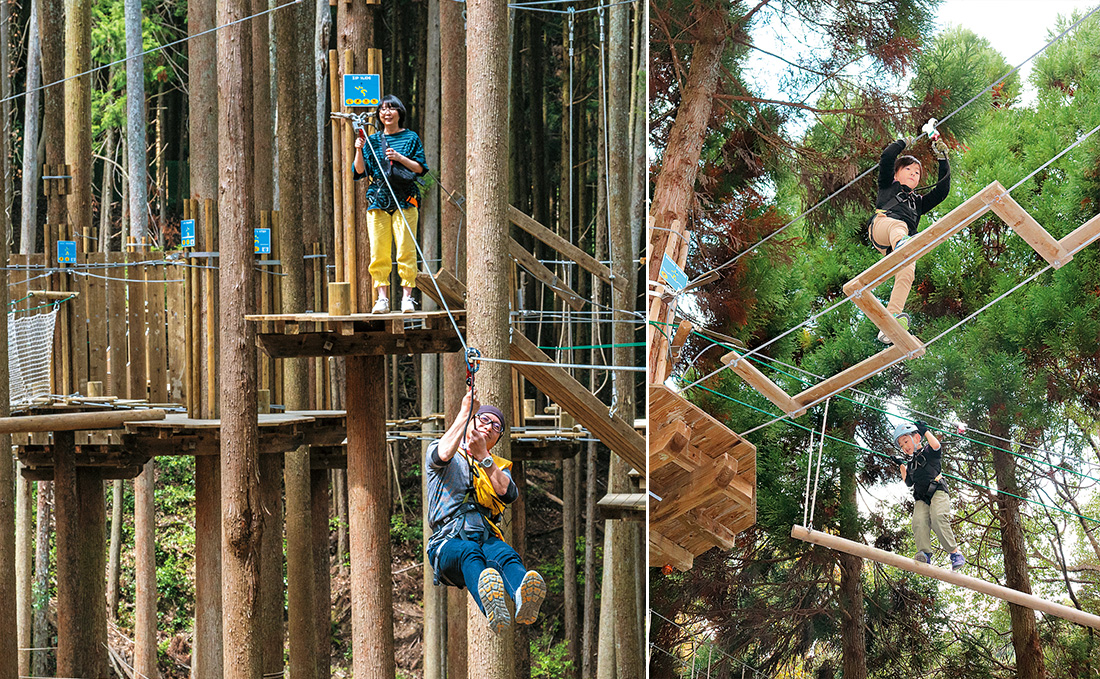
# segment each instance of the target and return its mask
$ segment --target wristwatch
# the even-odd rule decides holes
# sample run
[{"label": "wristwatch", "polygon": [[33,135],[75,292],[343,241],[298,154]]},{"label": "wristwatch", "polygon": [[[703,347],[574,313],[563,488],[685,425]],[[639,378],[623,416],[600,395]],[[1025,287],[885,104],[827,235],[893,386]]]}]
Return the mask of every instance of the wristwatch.
[{"label": "wristwatch", "polygon": [[486,469],[490,469],[493,465],[493,460],[492,456],[487,456],[487,457],[479,461],[479,463],[482,467]]}]

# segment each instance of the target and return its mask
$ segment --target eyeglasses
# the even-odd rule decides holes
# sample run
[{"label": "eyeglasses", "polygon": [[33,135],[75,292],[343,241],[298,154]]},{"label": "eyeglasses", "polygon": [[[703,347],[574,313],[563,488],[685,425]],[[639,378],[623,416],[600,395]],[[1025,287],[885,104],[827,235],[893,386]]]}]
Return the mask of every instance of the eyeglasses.
[{"label": "eyeglasses", "polygon": [[491,429],[498,434],[502,432],[502,425],[492,416],[488,414],[481,414],[476,417],[481,423],[490,425]]}]

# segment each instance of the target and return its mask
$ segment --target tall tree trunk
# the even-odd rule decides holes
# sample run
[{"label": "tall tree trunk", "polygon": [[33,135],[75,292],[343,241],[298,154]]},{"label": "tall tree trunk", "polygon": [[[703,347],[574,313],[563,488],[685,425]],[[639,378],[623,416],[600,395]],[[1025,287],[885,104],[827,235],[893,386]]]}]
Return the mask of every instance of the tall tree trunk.
[{"label": "tall tree trunk", "polygon": [[[604,546],[601,588],[601,607],[599,613],[599,621],[595,678],[600,679],[617,679],[617,666],[616,659],[617,653],[615,627],[616,618],[614,609],[615,597],[614,571],[615,567],[614,538],[621,525],[615,521],[604,520]],[[611,466],[616,465],[615,456],[612,455]]]},{"label": "tall tree trunk", "polygon": [[108,250],[109,235],[111,222],[111,216],[113,205],[114,181],[115,168],[113,164],[116,142],[116,129],[112,127],[107,129],[107,137],[104,144],[104,158],[109,160],[103,160],[103,171],[101,184],[100,203],[99,238],[95,248],[99,251],[104,252]]},{"label": "tall tree trunk", "polygon": [[[126,47],[128,59],[126,63],[128,160],[130,183],[129,205],[131,218],[130,227],[130,236],[139,242],[144,242],[148,235],[146,131],[143,42],[142,37],[142,9],[140,0],[125,0]],[[160,152],[158,135],[158,157]]]},{"label": "tall tree trunk", "polygon": [[31,665],[33,641],[33,610],[32,587],[33,572],[31,490],[31,482],[25,479],[19,471],[22,465],[17,463],[16,494],[16,601],[19,655],[18,660],[18,677],[31,676]]},{"label": "tall tree trunk", "polygon": [[328,470],[315,469],[311,471],[312,537],[314,541],[315,601],[315,619],[317,646],[316,661],[316,679],[329,679],[331,674],[332,639],[331,630],[331,576],[329,514],[330,507],[329,496],[329,477]]},{"label": "tall tree trunk", "polygon": [[[252,59],[253,69],[252,80],[253,112],[255,116],[253,149],[254,169],[254,188],[255,210],[260,211],[274,210],[274,163],[273,158],[274,132],[274,107],[272,103],[270,62],[269,51],[271,44],[269,32],[269,14],[259,19],[248,22],[252,31]],[[265,11],[269,8],[269,0],[251,0],[251,10],[253,14]],[[289,8],[276,11],[276,16],[296,9]]]},{"label": "tall tree trunk", "polygon": [[146,463],[142,472],[134,481],[135,508],[134,513],[135,545],[135,619],[134,671],[137,675],[152,678],[157,676],[157,586],[155,552],[156,528],[154,498],[155,472],[155,459]]},{"label": "tall tree trunk", "polygon": [[576,561],[577,511],[577,459],[573,457],[563,461],[562,468],[563,529],[564,593],[564,616],[565,640],[567,644],[567,657],[571,664],[571,669],[565,677],[576,677],[579,669],[579,660],[577,626],[577,572]]},{"label": "tall tree trunk", "polygon": [[[1,434],[0,439],[0,450],[6,453],[0,457],[0,601],[7,614],[0,616],[0,677],[19,677],[18,638],[21,630],[17,624],[19,617],[11,613],[17,609],[16,573],[25,564],[16,562],[15,495],[14,462],[11,457],[11,434]],[[0,308],[8,309],[8,281],[9,239],[11,232],[10,220],[6,209],[9,178],[5,175],[4,181],[0,182]],[[8,332],[6,319],[0,325],[0,378],[0,417],[7,417],[10,413],[9,389]],[[0,75],[3,81],[3,89],[7,87],[7,59],[8,43],[6,37],[2,41],[5,68]],[[10,140],[4,133],[0,155],[7,159]],[[2,127],[6,133],[8,125],[6,116]]]},{"label": "tall tree trunk", "polygon": [[166,166],[167,144],[167,105],[165,101],[167,91],[167,83],[162,81],[156,96],[155,137],[155,173],[157,204],[157,233],[158,247],[163,248],[163,227],[167,220],[167,177]]},{"label": "tall tree trunk", "polygon": [[263,507],[264,533],[261,541],[260,572],[260,645],[262,657],[262,668],[264,675],[282,675],[285,670],[285,629],[284,546],[283,475],[283,459],[276,455],[260,455],[259,461],[261,502]]},{"label": "tall tree trunk", "polygon": [[[838,553],[840,568],[840,586],[838,608],[840,619],[843,678],[865,679],[868,675],[866,653],[865,622],[862,575],[864,562],[861,558],[844,553]],[[857,471],[854,456],[842,456],[838,471],[840,482],[840,495],[846,501],[839,518],[841,536],[851,540],[860,540],[856,478]]]},{"label": "tall tree trunk", "polygon": [[[305,252],[309,252],[313,243],[320,241],[319,224],[322,214],[320,181],[328,175],[320,171],[320,161],[317,151],[320,139],[318,131],[318,105],[325,102],[315,100],[317,77],[317,60],[309,58],[314,52],[314,31],[316,20],[317,5],[307,0],[299,6],[298,51],[296,58],[299,65],[298,100],[296,104],[300,112],[299,121],[301,145],[299,151],[299,177],[317,178],[317,181],[303,181],[300,188],[302,221],[300,226],[299,239]],[[303,305],[311,295],[312,285],[303,283]]]},{"label": "tall tree trunk", "polygon": [[[1031,595],[1027,558],[1027,545],[1023,530],[1020,505],[1023,501],[1011,495],[1023,496],[1024,492],[1019,486],[1016,477],[1016,458],[1004,450],[993,449],[993,460],[998,489],[1005,492],[997,494],[997,514],[1001,527],[1001,546],[1004,559],[1005,585]],[[1012,632],[1012,641],[1016,657],[1018,679],[1045,679],[1047,675],[1034,612],[1030,609],[1009,603]],[[990,430],[991,434],[1004,440],[1009,440],[1011,431],[1000,422],[992,421]]]},{"label": "tall tree trunk", "polygon": [[[43,90],[43,134],[45,141],[45,163],[54,168],[65,164],[65,101],[63,88],[51,87]],[[63,40],[47,40],[41,45],[42,77],[43,82],[53,83],[64,78],[64,67]],[[38,26],[40,34],[54,36],[64,35],[65,29],[64,6],[62,0],[40,0]],[[50,196],[47,200],[47,224],[56,228],[65,223],[65,202],[62,196]]]},{"label": "tall tree trunk", "polygon": [[[53,482],[41,481],[37,483],[36,512],[35,563],[35,576],[33,588],[33,647],[37,649],[45,649],[51,645],[48,618],[50,578],[50,539],[52,522]],[[32,668],[33,676],[47,676],[49,659],[53,654],[46,650],[35,650],[32,657]]]},{"label": "tall tree trunk", "polygon": [[66,79],[64,87],[66,136],[65,141],[65,155],[72,178],[72,189],[68,197],[69,220],[74,237],[78,237],[92,227],[91,182],[92,161],[91,150],[91,75],[75,76],[89,71],[91,64],[91,27],[90,0],[65,0],[65,48],[64,68]]},{"label": "tall tree trunk", "polygon": [[41,97],[41,54],[39,34],[38,0],[31,0],[30,15],[28,21],[28,51],[25,96],[21,205],[21,221],[20,254],[27,255],[35,252],[37,237],[38,180],[41,173],[41,164],[39,160],[40,121],[39,112]]},{"label": "tall tree trunk", "polygon": [[123,482],[120,478],[112,482],[112,502],[111,525],[107,582],[107,593],[108,615],[112,621],[117,620],[119,600],[119,583],[122,534],[123,505]]},{"label": "tall tree trunk", "polygon": [[218,93],[218,165],[221,170],[218,201],[220,268],[221,341],[219,367],[222,434],[221,453],[223,514],[222,523],[222,575],[224,648],[223,652],[224,676],[228,679],[258,679],[261,671],[256,625],[259,614],[259,560],[263,526],[258,484],[258,440],[254,328],[243,319],[254,305],[253,246],[254,205],[252,194],[254,187],[253,165],[250,151],[253,147],[252,66],[251,27],[240,21],[250,13],[248,0],[219,0],[216,23],[224,27],[217,33]]},{"label": "tall tree trunk", "polygon": [[647,53],[643,42],[645,38],[644,19],[646,15],[644,11],[636,11],[634,33],[634,67],[632,68],[631,127],[633,155],[630,208],[631,230],[631,242],[640,243],[644,227],[647,201],[647,172],[648,164],[646,158],[647,141],[646,137],[647,123],[647,81],[644,57]]},{"label": "tall tree trunk", "polygon": [[[275,15],[276,83],[277,90],[279,157],[280,258],[282,262],[282,313],[300,313],[306,310],[306,293],[303,240],[303,220],[316,221],[316,192],[308,190],[315,184],[300,178],[316,176],[316,168],[309,170],[311,157],[315,163],[312,117],[316,107],[305,93],[312,91],[313,77],[306,78],[301,71],[312,64],[305,38],[312,37],[303,7],[312,5],[305,3],[279,10]],[[291,679],[312,676],[316,669],[316,608],[315,604],[309,450],[303,446],[285,455],[284,480],[286,503],[289,662]],[[288,410],[308,410],[308,371],[305,358],[283,359],[285,403]],[[312,212],[302,210],[308,194]]]},{"label": "tall tree trunk", "polygon": [[[315,42],[313,52],[315,82],[313,86],[316,99],[316,130],[318,147],[317,151],[320,168],[330,168],[332,163],[331,134],[325,132],[329,124],[330,102],[328,94],[328,53],[332,32],[332,14],[328,0],[316,0]],[[332,193],[335,189],[330,177],[319,172],[320,217],[319,226],[320,232],[321,252],[329,256],[323,262],[334,264],[334,206]],[[314,300],[314,309],[321,310],[321,300]]]},{"label": "tall tree trunk", "polygon": [[[711,114],[721,56],[725,47],[724,38],[728,19],[721,9],[702,9],[697,14],[699,40],[694,44],[688,77],[671,131],[660,171],[656,179],[653,200],[650,211],[657,227],[668,228],[674,218],[685,218],[690,209],[703,141]],[[650,252],[664,253],[669,231],[654,229],[650,234]],[[652,257],[648,272],[648,279],[657,280],[660,257]]]},{"label": "tall tree trunk", "polygon": [[[497,159],[508,157],[507,104],[508,54],[508,8],[505,0],[471,0],[467,5],[467,138],[467,162],[466,173],[469,249],[467,253],[467,275],[471,284],[467,301],[467,342],[488,357],[504,358],[509,356],[510,261],[505,250],[499,246],[508,236],[508,167]],[[513,676],[512,637],[510,631],[498,636],[490,633],[484,616],[471,600],[468,605],[468,658],[470,674],[479,678],[506,679]],[[479,370],[478,383],[481,402],[495,404],[507,413],[511,405],[511,368],[507,364],[487,363]],[[510,439],[504,436],[497,445],[496,455],[510,460]]]}]

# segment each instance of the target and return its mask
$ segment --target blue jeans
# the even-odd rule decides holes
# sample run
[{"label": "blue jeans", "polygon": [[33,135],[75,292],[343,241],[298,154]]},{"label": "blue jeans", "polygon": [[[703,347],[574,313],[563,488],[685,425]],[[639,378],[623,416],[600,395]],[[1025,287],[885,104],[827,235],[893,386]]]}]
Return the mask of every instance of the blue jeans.
[{"label": "blue jeans", "polygon": [[429,563],[436,565],[442,578],[457,586],[466,588],[484,614],[484,608],[477,592],[477,582],[482,571],[489,567],[494,568],[501,573],[507,593],[514,598],[523,578],[526,574],[526,569],[516,551],[503,540],[491,536],[482,544],[472,541],[455,538],[446,540],[441,546],[428,552]]}]

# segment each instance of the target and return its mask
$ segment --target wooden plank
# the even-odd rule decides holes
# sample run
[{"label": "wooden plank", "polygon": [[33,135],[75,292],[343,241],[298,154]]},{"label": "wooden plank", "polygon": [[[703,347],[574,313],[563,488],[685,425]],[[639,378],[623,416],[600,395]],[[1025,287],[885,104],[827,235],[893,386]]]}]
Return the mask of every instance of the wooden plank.
[{"label": "wooden plank", "polygon": [[417,274],[417,288],[440,306],[452,310],[465,308],[465,286],[448,270],[441,267],[433,277],[423,272]]},{"label": "wooden plank", "polygon": [[159,258],[159,263],[145,267],[145,290],[147,302],[146,314],[147,336],[147,345],[146,358],[149,383],[149,397],[152,402],[162,403],[168,401],[168,363],[165,315],[166,293],[164,281],[165,277],[165,267],[163,259]]},{"label": "wooden plank", "polygon": [[1062,249],[1059,242],[1050,235],[1010,194],[1006,194],[996,203],[991,206],[993,211],[1011,228],[1033,248],[1040,256],[1057,269],[1069,262],[1073,257]]},{"label": "wooden plank", "polygon": [[611,271],[597,260],[559,235],[516,208],[509,205],[509,218],[512,223],[568,258],[573,260],[582,268],[621,291],[625,291],[627,282],[625,277],[617,277],[612,278]]},{"label": "wooden plank", "polygon": [[[145,288],[143,267],[130,265],[127,269],[127,277],[130,281],[127,285],[128,304],[127,312],[128,364],[128,397],[132,399],[146,399],[148,378],[146,361],[145,314]],[[131,261],[141,261],[146,254],[138,251],[131,254]]]},{"label": "wooden plank", "polygon": [[6,417],[0,418],[0,433],[27,432],[48,432],[121,428],[126,422],[139,422],[165,419],[166,415],[165,411],[160,409],[148,409],[146,410],[121,410],[90,412],[65,413],[46,415]]},{"label": "wooden plank", "polygon": [[749,360],[743,359],[737,351],[731,351],[720,359],[750,385],[774,404],[793,417],[799,417],[805,411],[789,395],[757,369]]},{"label": "wooden plank", "polygon": [[912,357],[915,358],[923,355],[925,351],[922,343],[904,329],[893,315],[889,313],[875,295],[864,291],[864,293],[852,298],[853,303],[864,312],[871,321],[892,340],[893,344],[904,349],[906,353],[912,352]]},{"label": "wooden plank", "polygon": [[677,420],[655,431],[649,442],[649,469],[651,474],[670,463],[675,463],[687,471],[692,471],[699,466],[689,459],[684,459],[691,436],[691,429],[687,423],[681,420]]},{"label": "wooden plank", "polygon": [[1063,237],[1059,242],[1060,247],[1067,252],[1072,253],[1076,252],[1090,244],[1100,236],[1100,213],[1087,221],[1072,232]]},{"label": "wooden plank", "polygon": [[737,462],[726,453],[714,460],[712,465],[681,475],[676,481],[661,489],[659,502],[654,499],[651,507],[650,516],[652,523],[662,523],[672,520],[710,500],[713,495],[722,491],[730,485],[737,473]]},{"label": "wooden plank", "polygon": [[552,290],[554,294],[576,311],[582,310],[586,301],[570,288],[549,269],[539,262],[537,258],[516,241],[509,238],[509,253],[514,260],[538,280]]},{"label": "wooden plank", "polygon": [[[74,391],[83,394],[87,393],[88,369],[87,285],[88,276],[72,276],[70,280],[70,289],[79,296],[63,304],[68,310],[71,321],[72,344],[73,382]],[[87,255],[83,251],[83,246],[86,241],[78,235],[74,237],[78,244],[78,262],[87,263]]]},{"label": "wooden plank", "polygon": [[888,365],[905,356],[906,352],[904,348],[894,345],[805,390],[794,397],[796,402],[805,407],[839,391],[855,385],[884,369]]},{"label": "wooden plank", "polygon": [[182,403],[184,395],[183,387],[188,369],[187,364],[187,314],[188,304],[185,284],[182,279],[187,269],[182,267],[174,267],[166,271],[167,280],[176,282],[166,282],[166,337],[165,342],[167,362],[168,397],[172,402]]},{"label": "wooden plank", "polygon": [[660,533],[651,525],[648,531],[649,555],[649,563],[651,567],[662,567],[668,565],[672,566],[681,571],[686,571],[692,568],[694,555],[690,552]]},{"label": "wooden plank", "polygon": [[[91,271],[98,275],[86,277],[86,295],[85,300],[88,325],[88,380],[106,383],[108,375],[107,366],[107,348],[109,344],[107,329],[106,281],[98,276],[110,275],[109,271],[101,267]],[[95,252],[87,255],[87,263],[94,265],[100,265],[106,262],[105,253]]]},{"label": "wooden plank", "polygon": [[[109,270],[111,280],[106,281],[107,301],[109,377],[105,385],[108,395],[119,397],[127,397],[127,364],[128,360],[127,341],[126,281],[122,280],[125,276],[125,269],[118,266],[112,266]],[[121,265],[125,260],[125,252],[108,252],[107,261],[110,265]]]},{"label": "wooden plank", "polygon": [[881,563],[962,587],[1031,609],[1059,617],[1074,623],[1100,630],[1100,617],[1072,607],[1045,600],[1035,596],[947,569],[937,567],[897,554],[878,549],[864,544],[797,525],[792,527],[791,534],[793,538]]},{"label": "wooden plank", "polygon": [[928,254],[935,247],[961,229],[973,219],[991,209],[991,204],[1006,192],[999,182],[994,181],[975,195],[965,201],[945,216],[903,244],[901,248],[884,257],[844,286],[845,294],[851,297],[855,290],[866,287],[865,293],[871,291],[893,274],[893,268],[916,252],[922,252],[921,256]]}]

